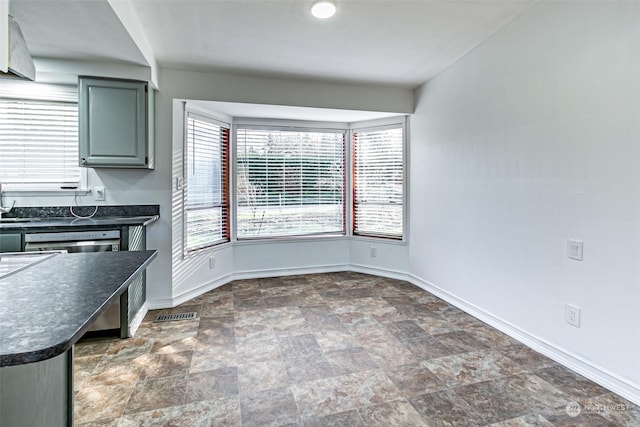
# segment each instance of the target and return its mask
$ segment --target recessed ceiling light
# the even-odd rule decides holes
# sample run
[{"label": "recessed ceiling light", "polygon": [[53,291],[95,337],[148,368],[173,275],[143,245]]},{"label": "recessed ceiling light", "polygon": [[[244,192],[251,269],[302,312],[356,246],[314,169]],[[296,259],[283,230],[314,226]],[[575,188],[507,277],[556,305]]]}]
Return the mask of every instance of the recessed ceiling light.
[{"label": "recessed ceiling light", "polygon": [[334,2],[330,0],[319,0],[313,4],[311,8],[311,12],[313,16],[319,19],[326,19],[331,17],[335,14],[336,10],[336,6]]}]

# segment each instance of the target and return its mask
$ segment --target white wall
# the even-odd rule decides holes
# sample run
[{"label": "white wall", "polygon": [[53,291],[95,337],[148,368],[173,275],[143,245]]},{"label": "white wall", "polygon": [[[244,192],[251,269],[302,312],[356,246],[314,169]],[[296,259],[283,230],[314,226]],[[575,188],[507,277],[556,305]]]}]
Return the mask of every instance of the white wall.
[{"label": "white wall", "polygon": [[161,92],[182,99],[296,106],[401,113],[412,113],[414,104],[413,91],[406,89],[377,85],[365,84],[325,83],[305,80],[253,77],[162,69],[160,77]]},{"label": "white wall", "polygon": [[[409,271],[409,245],[405,242],[388,242],[384,239],[376,239],[352,237],[349,243],[349,262],[351,269],[362,272],[404,279]],[[375,248],[375,257],[371,257],[371,247]]]},{"label": "white wall", "polygon": [[344,238],[297,239],[274,241],[239,242],[234,245],[234,274],[240,277],[256,277],[275,276],[287,274],[300,274],[300,272],[315,272],[336,271],[348,269],[349,257],[349,248],[348,241]]},{"label": "white wall", "polygon": [[[526,13],[416,92],[417,111],[412,119],[411,166],[411,273],[419,279],[518,331],[586,371],[590,370],[640,402],[640,95],[640,2],[539,2]],[[576,329],[563,321],[565,302],[582,308],[582,326]],[[566,244],[569,238],[584,240],[584,262],[567,259]]]}]

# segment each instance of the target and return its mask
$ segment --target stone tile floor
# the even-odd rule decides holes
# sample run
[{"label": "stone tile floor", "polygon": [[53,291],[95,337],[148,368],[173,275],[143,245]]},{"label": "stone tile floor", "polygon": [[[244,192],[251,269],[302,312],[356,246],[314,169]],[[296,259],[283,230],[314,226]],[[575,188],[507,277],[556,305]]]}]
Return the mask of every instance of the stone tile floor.
[{"label": "stone tile floor", "polygon": [[[640,408],[561,366],[428,293],[405,282],[349,272],[236,281],[205,294],[174,309],[150,312],[135,337],[127,340],[103,339],[81,341],[75,348],[75,420],[77,426],[520,426],[640,426]],[[153,323],[157,313],[197,311],[197,320]],[[580,415],[570,416],[566,408],[571,401],[580,404]]]}]

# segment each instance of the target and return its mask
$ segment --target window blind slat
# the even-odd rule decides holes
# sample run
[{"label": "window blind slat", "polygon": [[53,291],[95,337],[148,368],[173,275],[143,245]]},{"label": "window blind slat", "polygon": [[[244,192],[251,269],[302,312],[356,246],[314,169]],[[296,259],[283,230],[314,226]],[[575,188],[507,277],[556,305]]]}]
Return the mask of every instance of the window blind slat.
[{"label": "window blind slat", "polygon": [[402,239],[403,227],[403,132],[402,127],[382,130],[361,130],[353,133],[353,184],[354,188],[353,217],[353,232],[357,235],[382,236]]}]

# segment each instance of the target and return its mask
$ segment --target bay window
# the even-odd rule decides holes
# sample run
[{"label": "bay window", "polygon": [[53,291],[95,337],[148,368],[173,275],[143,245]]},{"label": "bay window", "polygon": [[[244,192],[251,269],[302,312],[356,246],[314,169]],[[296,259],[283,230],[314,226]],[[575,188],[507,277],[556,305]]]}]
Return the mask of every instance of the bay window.
[{"label": "bay window", "polygon": [[234,126],[232,139],[229,124],[188,111],[186,117],[184,215],[185,254],[226,242],[261,239],[318,236],[344,236],[348,235],[403,240],[405,231],[405,118],[349,125],[310,122],[298,123],[241,119]]}]

